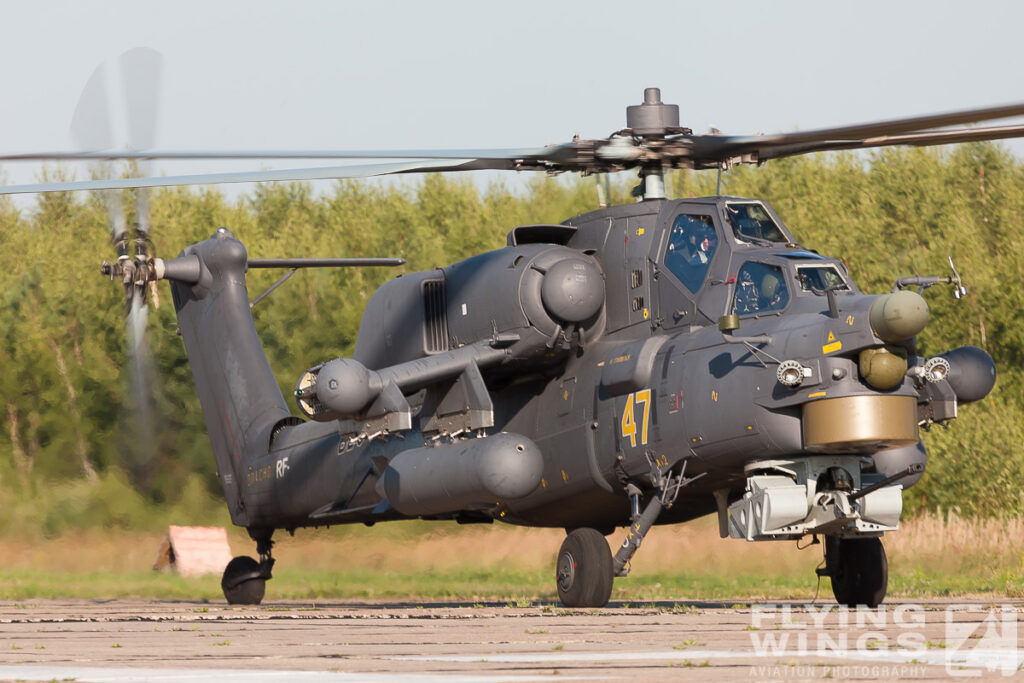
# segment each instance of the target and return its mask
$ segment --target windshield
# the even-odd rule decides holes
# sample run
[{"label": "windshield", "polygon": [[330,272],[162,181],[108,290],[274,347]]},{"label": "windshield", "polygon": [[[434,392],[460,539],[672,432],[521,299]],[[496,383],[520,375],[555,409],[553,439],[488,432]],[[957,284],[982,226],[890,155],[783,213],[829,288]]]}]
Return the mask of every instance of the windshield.
[{"label": "windshield", "polygon": [[820,293],[831,288],[837,291],[849,291],[849,287],[836,266],[832,265],[797,265],[797,279],[800,284],[802,291]]},{"label": "windshield", "polygon": [[705,279],[717,246],[718,240],[711,217],[706,215],[694,215],[682,214],[674,220],[664,261],[666,266],[691,292],[696,293]]},{"label": "windshield", "polygon": [[740,270],[736,278],[736,285],[733,309],[736,314],[741,315],[781,310],[785,308],[789,301],[789,294],[782,271],[778,267],[756,262],[747,262]]},{"label": "windshield", "polygon": [[749,243],[765,242],[774,243],[784,243],[788,241],[779,227],[760,203],[727,203],[726,208],[726,214],[733,228],[734,234],[738,240]]}]

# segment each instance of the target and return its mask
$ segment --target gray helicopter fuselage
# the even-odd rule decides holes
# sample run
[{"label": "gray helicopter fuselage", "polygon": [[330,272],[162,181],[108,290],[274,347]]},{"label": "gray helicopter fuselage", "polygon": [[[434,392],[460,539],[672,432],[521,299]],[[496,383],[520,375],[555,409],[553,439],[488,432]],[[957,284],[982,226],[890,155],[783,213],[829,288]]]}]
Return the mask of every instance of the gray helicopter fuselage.
[{"label": "gray helicopter fuselage", "polygon": [[[225,568],[221,587],[232,604],[259,604],[274,565],[272,536],[276,529],[418,518],[567,528],[556,564],[558,595],[568,607],[603,607],[650,527],[717,512],[720,535],[754,542],[824,536],[826,574],[841,605],[876,607],[885,597],[888,564],[879,536],[899,528],[903,490],[922,477],[927,457],[918,429],[955,420],[958,406],[984,398],[997,380],[993,359],[981,348],[966,346],[928,358],[918,355],[916,337],[929,322],[924,290],[940,283],[952,285],[956,299],[967,293],[950,257],[951,276],[899,276],[889,294],[862,295],[841,262],[801,248],[767,203],[737,196],[666,200],[665,172],[670,169],[722,169],[813,153],[901,145],[926,146],[1021,137],[1024,126],[961,127],[1024,114],[1022,103],[786,133],[749,135],[697,134],[681,124],[678,105],[662,102],[660,88],[647,87],[641,104],[626,107],[626,126],[608,137],[531,148],[470,150],[88,151],[3,155],[2,159],[321,158],[393,160],[344,166],[1,186],[0,194],[82,190],[111,190],[233,182],[362,178],[410,173],[500,170],[595,173],[638,172],[637,203],[580,215],[557,225],[525,225],[509,232],[506,246],[442,268],[399,276],[379,287],[366,307],[352,358],[331,358],[298,374],[293,414],[279,389],[258,336],[251,308],[288,278],[287,274],[250,304],[247,269],[400,265],[402,259],[294,258],[249,259],[245,247],[225,228],[167,261],[152,255],[146,194],[136,194],[138,226],[129,232],[117,202],[109,204],[118,262],[102,264],[101,273],[122,284],[130,311],[143,310],[148,282],[167,278],[232,521],[247,528],[260,558],[236,557]],[[603,535],[626,525],[625,539],[611,557]]]},{"label": "gray helicopter fuselage", "polygon": [[[511,231],[507,247],[440,269],[400,276],[382,286],[367,306],[353,359],[335,361],[309,370],[296,391],[309,423],[288,413],[256,338],[244,285],[245,249],[225,231],[182,253],[200,262],[197,273],[171,285],[233,520],[244,527],[272,529],[414,518],[499,521],[535,526],[606,529],[631,523],[630,484],[649,497],[656,493],[659,473],[682,470],[702,477],[686,488],[657,523],[681,522],[716,510],[716,492],[730,502],[742,496],[748,463],[775,458],[843,454],[877,459],[881,476],[925,459],[916,434],[924,413],[938,411],[938,420],[955,416],[955,391],[914,381],[909,372],[881,390],[864,382],[858,354],[865,349],[887,348],[870,321],[876,296],[861,295],[840,262],[800,248],[769,206],[753,199],[717,198],[648,201],[589,213],[560,225],[524,226]],[[800,370],[797,384],[784,385],[779,375],[784,360]],[[915,364],[913,337],[895,343]],[[851,425],[841,418],[852,405],[860,417]],[[716,323],[724,315],[738,322],[722,331]]]}]

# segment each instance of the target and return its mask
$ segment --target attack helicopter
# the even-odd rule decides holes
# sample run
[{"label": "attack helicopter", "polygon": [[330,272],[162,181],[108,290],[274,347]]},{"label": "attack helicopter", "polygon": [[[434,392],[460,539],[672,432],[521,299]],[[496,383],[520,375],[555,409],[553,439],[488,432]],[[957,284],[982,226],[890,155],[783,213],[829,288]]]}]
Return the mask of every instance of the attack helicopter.
[{"label": "attack helicopter", "polygon": [[[381,163],[327,168],[35,184],[0,188],[0,193],[89,190],[494,169],[591,174],[636,169],[640,178],[633,204],[609,207],[554,223],[513,227],[505,247],[440,268],[398,276],[377,289],[366,307],[352,358],[330,358],[297,374],[294,415],[279,390],[254,324],[246,281],[247,269],[358,266],[359,259],[253,259],[227,226],[166,260],[138,248],[102,270],[129,288],[168,281],[231,518],[255,540],[258,559],[237,556],[224,571],[222,587],[229,603],[258,604],[272,575],[274,530],[417,519],[565,528],[555,567],[558,596],[567,607],[603,607],[651,528],[717,514],[721,536],[755,542],[824,538],[824,568],[839,604],[877,606],[885,597],[888,569],[881,536],[899,528],[903,490],[921,478],[928,458],[918,430],[954,420],[960,406],[984,398],[996,383],[996,367],[987,352],[971,345],[923,358],[915,342],[929,320],[924,290],[944,283],[959,297],[967,293],[951,259],[949,275],[899,277],[888,294],[862,294],[842,261],[804,248],[767,201],[729,196],[669,200],[662,175],[668,168],[717,169],[813,152],[897,145],[933,145],[1024,136],[1024,126],[948,128],[1024,114],[1023,104],[776,135],[698,135],[680,125],[678,106],[662,103],[659,88],[647,88],[642,104],[627,107],[626,127],[605,138],[526,149],[281,152],[86,152],[4,156],[0,159],[377,158]],[[613,554],[605,537],[624,527]]]}]

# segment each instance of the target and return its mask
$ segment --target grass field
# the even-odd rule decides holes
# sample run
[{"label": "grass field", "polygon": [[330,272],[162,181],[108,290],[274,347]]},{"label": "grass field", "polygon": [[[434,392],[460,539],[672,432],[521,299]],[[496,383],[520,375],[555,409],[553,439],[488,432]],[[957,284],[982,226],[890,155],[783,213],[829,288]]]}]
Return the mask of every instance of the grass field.
[{"label": "grass field", "polygon": [[[277,539],[275,578],[268,584],[267,600],[388,599],[412,601],[437,600],[523,602],[548,601],[556,598],[553,576],[555,555],[565,534],[560,530],[526,529],[502,525],[462,527],[446,524],[411,522],[296,532],[294,539],[282,533]],[[616,580],[613,601],[812,598],[818,585],[814,570],[823,557],[820,544],[798,551],[792,542],[754,543],[718,538],[716,521],[709,517],[686,525],[654,528],[635,557],[630,577]],[[119,598],[127,597],[222,600],[218,576],[190,579],[151,570],[163,533],[83,531],[46,540],[0,538],[0,599],[16,600],[40,597]],[[1024,597],[1024,520],[984,520],[926,517],[905,521],[901,530],[884,538],[889,559],[890,597]],[[244,532],[228,532],[234,554],[253,554],[253,545]],[[831,596],[827,578],[819,586],[823,599]],[[621,531],[608,538],[618,544]]]}]

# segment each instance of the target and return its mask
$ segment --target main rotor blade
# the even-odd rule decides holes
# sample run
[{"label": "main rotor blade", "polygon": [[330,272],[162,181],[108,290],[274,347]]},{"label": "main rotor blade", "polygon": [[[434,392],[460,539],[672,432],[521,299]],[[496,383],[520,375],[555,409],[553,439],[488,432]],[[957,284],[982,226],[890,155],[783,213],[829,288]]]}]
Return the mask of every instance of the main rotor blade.
[{"label": "main rotor blade", "polygon": [[394,174],[421,172],[440,172],[487,169],[506,170],[515,169],[515,162],[505,160],[453,159],[353,166],[289,169],[248,172],[203,174],[178,176],[41,183],[26,185],[0,186],[0,195],[13,194],[174,186],[329,179],[362,178]]},{"label": "main rotor blade", "polygon": [[439,150],[207,150],[155,150],[138,149],[122,151],[112,150],[103,151],[101,145],[92,145],[93,151],[67,151],[0,154],[0,161],[116,160],[121,159],[153,160],[157,159],[178,160],[317,159],[475,159],[512,160],[527,159],[546,160],[553,157],[555,152],[560,146],[533,148]]},{"label": "main rotor blade", "polygon": [[[918,132],[943,127],[1010,117],[1024,115],[1024,102],[941,114],[928,115],[846,126],[764,136],[748,136],[744,139],[754,143],[787,144],[832,140],[851,140],[913,132]],[[745,138],[733,138],[739,143]]]},{"label": "main rotor blade", "polygon": [[707,168],[750,154],[755,161],[820,151],[904,144],[925,145],[1019,136],[1015,126],[986,129],[987,133],[929,130],[935,128],[1013,116],[1024,115],[1024,102],[1006,105],[801,132],[758,136],[684,135],[666,138],[663,144],[629,143],[628,154],[618,155],[616,141],[587,140],[538,148],[462,150],[266,150],[248,151],[156,150],[61,152],[0,154],[0,161],[131,159],[320,159],[345,158],[414,159],[405,162],[319,168],[209,174],[69,183],[48,183],[0,188],[0,194],[182,185],[299,180],[359,178],[400,173],[484,170],[608,171],[658,163],[675,167]]},{"label": "main rotor blade", "polygon": [[1024,115],[1024,103],[1011,104],[940,114],[929,115],[808,131],[758,136],[735,136],[705,135],[693,137],[692,157],[696,165],[724,161],[732,157],[756,151],[766,153],[770,148],[813,143],[828,143],[820,149],[837,149],[836,145],[843,143],[859,143],[869,138],[879,138],[910,133],[922,133],[935,128]]},{"label": "main rotor blade", "polygon": [[901,135],[884,136],[855,141],[837,141],[775,147],[757,151],[758,157],[761,161],[822,151],[848,150],[900,145],[913,146],[926,146],[1008,139],[1024,137],[1024,125],[949,130]]}]

